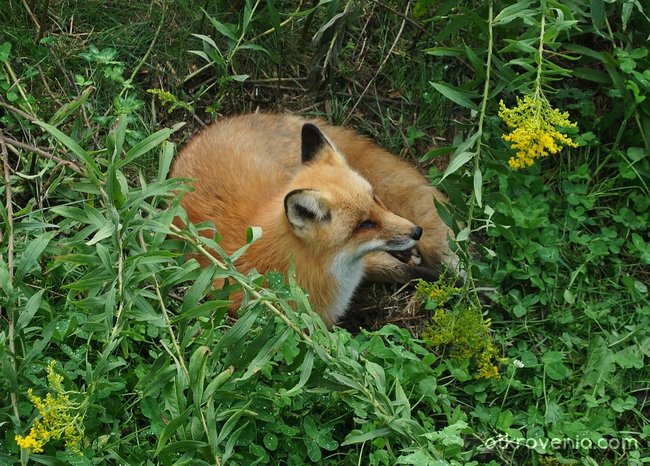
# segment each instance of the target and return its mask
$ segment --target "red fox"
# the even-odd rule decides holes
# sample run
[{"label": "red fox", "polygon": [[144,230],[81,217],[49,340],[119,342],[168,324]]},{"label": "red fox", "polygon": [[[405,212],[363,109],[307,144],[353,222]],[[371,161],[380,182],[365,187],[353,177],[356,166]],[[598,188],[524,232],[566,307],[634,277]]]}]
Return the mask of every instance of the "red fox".
[{"label": "red fox", "polygon": [[[370,281],[405,282],[417,277],[435,277],[435,266],[445,263],[455,266],[457,259],[449,250],[446,238],[452,234],[436,214],[432,199],[444,200],[443,196],[413,167],[351,130],[293,116],[256,113],[229,118],[217,122],[190,140],[176,158],[170,176],[196,179],[192,189],[181,202],[192,222],[212,221],[222,237],[221,246],[229,255],[246,243],[246,227],[254,225],[262,227],[262,235],[236,262],[238,269],[246,273],[254,268],[261,273],[274,270],[286,274],[293,260],[298,284],[307,291],[311,304],[330,328],[345,312],[356,289],[364,277]],[[408,251],[414,250],[413,259],[422,261],[422,266],[399,261],[391,252]]]}]

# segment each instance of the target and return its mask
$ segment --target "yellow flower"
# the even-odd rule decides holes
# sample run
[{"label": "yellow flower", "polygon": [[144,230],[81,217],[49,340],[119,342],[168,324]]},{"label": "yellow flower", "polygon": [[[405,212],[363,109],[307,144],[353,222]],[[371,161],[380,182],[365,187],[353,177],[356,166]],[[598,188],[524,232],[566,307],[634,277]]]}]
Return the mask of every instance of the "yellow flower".
[{"label": "yellow flower", "polygon": [[497,351],[493,344],[490,342],[482,353],[478,355],[477,359],[478,373],[476,377],[478,379],[484,378],[487,379],[499,380],[501,377],[498,368],[495,363],[495,361],[499,361]]},{"label": "yellow flower", "polygon": [[509,165],[514,169],[521,169],[533,165],[536,159],[557,153],[561,150],[562,146],[577,147],[575,142],[556,128],[561,127],[576,127],[576,123],[570,121],[568,112],[561,112],[557,109],[553,108],[542,93],[538,92],[533,96],[524,96],[522,100],[517,96],[517,105],[509,110],[501,100],[499,115],[512,131],[507,134],[503,135],[503,139],[511,143],[511,148],[517,150],[516,155],[509,160]]},{"label": "yellow flower", "polygon": [[439,308],[443,308],[447,301],[448,301],[462,290],[445,283],[445,278],[443,274],[435,283],[430,283],[423,280],[420,280],[416,286],[416,291],[418,295],[425,298]]},{"label": "yellow flower", "polygon": [[53,370],[57,361],[52,361],[48,367],[47,381],[50,387],[56,394],[48,393],[44,399],[33,394],[33,390],[29,388],[27,396],[42,418],[34,421],[28,436],[15,435],[15,439],[19,447],[35,453],[42,452],[45,444],[51,440],[65,439],[66,445],[73,452],[80,453],[84,437],[83,417],[85,413],[82,406],[71,401],[68,394],[62,386],[63,376],[58,374]]},{"label": "yellow flower", "polygon": [[16,435],[15,439],[17,443],[20,448],[28,449],[35,453],[43,452],[43,446],[45,442],[42,440],[36,438],[32,431],[28,436],[24,437],[19,435]]}]

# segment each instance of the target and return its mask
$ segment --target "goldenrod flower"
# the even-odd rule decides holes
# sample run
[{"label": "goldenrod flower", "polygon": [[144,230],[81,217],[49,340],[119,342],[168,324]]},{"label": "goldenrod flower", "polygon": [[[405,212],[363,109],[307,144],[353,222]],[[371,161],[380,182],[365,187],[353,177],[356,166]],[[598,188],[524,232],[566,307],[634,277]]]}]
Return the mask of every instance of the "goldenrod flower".
[{"label": "goldenrod flower", "polygon": [[33,430],[27,437],[23,437],[17,434],[15,438],[17,443],[20,448],[27,449],[34,453],[38,453],[43,451],[43,446],[45,442],[41,439],[37,438]]},{"label": "goldenrod flower", "polygon": [[556,128],[576,127],[576,123],[570,122],[568,112],[562,112],[552,107],[541,91],[532,96],[524,96],[522,100],[517,96],[517,105],[509,110],[501,100],[499,115],[512,131],[507,134],[503,135],[503,139],[511,143],[511,148],[517,150],[516,155],[509,160],[509,165],[514,169],[520,169],[533,165],[536,159],[557,153],[561,150],[562,146],[577,147],[576,143]]},{"label": "goldenrod flower", "polygon": [[483,378],[488,379],[499,380],[501,377],[498,368],[495,363],[495,361],[500,361],[495,347],[494,347],[490,341],[484,351],[477,356],[478,373],[475,378],[479,379]]},{"label": "goldenrod flower", "polygon": [[444,282],[445,278],[443,274],[435,283],[429,283],[421,279],[416,286],[416,292],[421,296],[438,307],[439,308],[443,308],[444,306],[451,298],[460,293],[460,289],[449,285]]},{"label": "goldenrod flower", "polygon": [[81,453],[81,446],[84,438],[83,413],[83,406],[71,401],[67,392],[64,391],[62,384],[63,376],[55,373],[54,368],[56,361],[52,361],[49,365],[47,378],[49,386],[56,394],[48,393],[44,399],[33,394],[32,388],[28,390],[27,396],[42,418],[34,421],[29,434],[26,436],[16,435],[15,439],[19,447],[29,450],[33,453],[42,452],[45,444],[51,440],[65,439],[66,447],[77,453]]}]

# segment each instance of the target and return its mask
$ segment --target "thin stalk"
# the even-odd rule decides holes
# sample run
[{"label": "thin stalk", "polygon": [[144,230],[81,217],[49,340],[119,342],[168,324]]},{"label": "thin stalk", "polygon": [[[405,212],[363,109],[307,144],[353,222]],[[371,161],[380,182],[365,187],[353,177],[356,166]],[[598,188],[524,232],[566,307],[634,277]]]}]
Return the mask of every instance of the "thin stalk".
[{"label": "thin stalk", "polygon": [[[2,159],[6,198],[7,226],[7,254],[8,276],[10,284],[13,280],[14,260],[14,235],[13,212],[12,189],[10,181],[10,174],[7,148],[2,133],[0,133],[0,147]],[[15,348],[15,332],[14,311],[10,304],[7,308],[8,332],[8,344],[10,352],[13,356],[12,361],[13,370],[16,371]],[[11,390],[10,397],[12,406],[16,422],[20,422],[16,393]]]},{"label": "thin stalk", "polygon": [[[491,66],[493,51],[493,21],[494,13],[492,0],[488,1],[488,42],[486,63],[485,67],[486,73],[482,99],[479,115],[478,129],[479,137],[477,138],[476,153],[473,159],[473,164],[474,172],[480,170],[480,162],[481,150],[483,145],[482,138],[490,87]],[[474,208],[477,202],[476,192],[470,199],[468,211],[467,228],[472,231]],[[466,284],[473,284],[473,280],[471,266],[466,269],[467,277]],[[476,303],[480,302],[476,288],[472,286],[474,296]],[[469,252],[465,250],[467,257],[469,257]]]}]

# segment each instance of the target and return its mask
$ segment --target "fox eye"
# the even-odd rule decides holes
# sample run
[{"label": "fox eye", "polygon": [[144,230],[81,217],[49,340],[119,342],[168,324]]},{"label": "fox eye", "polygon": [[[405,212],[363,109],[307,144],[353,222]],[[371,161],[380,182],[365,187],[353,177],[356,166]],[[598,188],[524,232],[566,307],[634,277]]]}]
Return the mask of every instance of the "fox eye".
[{"label": "fox eye", "polygon": [[377,225],[374,221],[370,220],[365,220],[359,224],[357,228],[360,229],[371,229],[376,227]]}]

